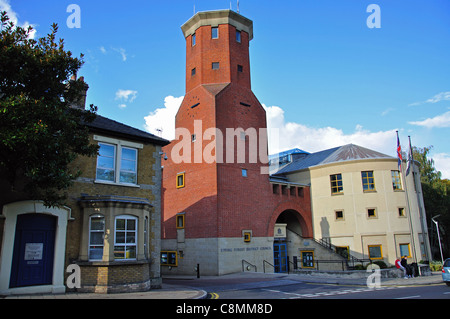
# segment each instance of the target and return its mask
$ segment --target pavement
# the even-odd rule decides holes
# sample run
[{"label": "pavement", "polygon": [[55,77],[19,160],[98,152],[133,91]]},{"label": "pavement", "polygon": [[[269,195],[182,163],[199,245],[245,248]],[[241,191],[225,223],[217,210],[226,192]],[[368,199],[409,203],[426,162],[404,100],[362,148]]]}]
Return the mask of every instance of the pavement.
[{"label": "pavement", "polygon": [[[112,294],[76,293],[37,295],[4,296],[4,299],[130,299],[150,299],[173,300],[206,299],[209,293],[221,289],[235,289],[242,288],[246,289],[276,286],[283,282],[289,281],[307,283],[317,283],[343,285],[356,285],[367,286],[367,278],[354,278],[344,274],[340,275],[323,273],[312,274],[277,274],[243,272],[239,273],[220,276],[203,276],[199,279],[194,276],[163,276],[163,283],[161,289],[156,289],[144,292]],[[442,276],[440,272],[434,272],[429,276],[422,276],[407,279],[401,278],[381,278],[381,286],[410,286],[443,284]]]}]

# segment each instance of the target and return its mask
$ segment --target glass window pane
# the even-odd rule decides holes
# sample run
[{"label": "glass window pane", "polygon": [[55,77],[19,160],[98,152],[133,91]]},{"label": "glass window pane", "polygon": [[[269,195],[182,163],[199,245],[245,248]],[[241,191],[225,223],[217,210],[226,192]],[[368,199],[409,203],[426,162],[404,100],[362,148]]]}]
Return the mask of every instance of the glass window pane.
[{"label": "glass window pane", "polygon": [[115,179],[115,174],[114,170],[98,168],[96,173],[96,179],[106,181],[112,181],[112,183]]},{"label": "glass window pane", "polygon": [[97,163],[97,167],[101,168],[114,169],[114,158],[104,157],[98,157]]},{"label": "glass window pane", "polygon": [[125,258],[128,259],[135,259],[136,257],[136,246],[130,246],[126,247],[126,253]]},{"label": "glass window pane", "polygon": [[126,220],[124,219],[116,219],[116,230],[125,230],[125,224]]},{"label": "glass window pane", "polygon": [[374,259],[378,258],[378,259],[382,258],[381,251],[381,246],[369,246],[369,258]]},{"label": "glass window pane", "polygon": [[126,229],[129,230],[136,230],[136,220],[134,219],[128,219],[126,225],[127,225]]},{"label": "glass window pane", "polygon": [[91,222],[90,229],[93,230],[104,230],[104,228],[105,222],[104,217],[91,217]]},{"label": "glass window pane", "polygon": [[115,149],[116,148],[112,145],[103,144],[99,144],[99,155],[103,157],[105,156],[108,157],[114,157]]},{"label": "glass window pane", "polygon": [[102,260],[103,256],[103,246],[91,246],[89,249],[89,260]]},{"label": "glass window pane", "polygon": [[132,244],[136,243],[136,234],[133,232],[127,232],[126,235],[126,243],[128,244]]},{"label": "glass window pane", "polygon": [[400,250],[401,256],[407,256],[409,257],[410,255],[409,244],[400,244]]},{"label": "glass window pane", "polygon": [[115,259],[124,259],[125,257],[125,246],[114,246],[114,255]]},{"label": "glass window pane", "polygon": [[120,174],[120,182],[123,183],[136,184],[137,182],[137,177],[136,173],[132,173],[122,172]]},{"label": "glass window pane", "polygon": [[121,243],[125,243],[125,232],[119,231],[116,232],[115,242],[120,244]]},{"label": "glass window pane", "polygon": [[133,149],[126,148],[122,148],[122,159],[130,160],[135,161],[136,161],[137,150]]},{"label": "glass window pane", "polygon": [[217,27],[213,27],[212,30],[212,37],[213,39],[217,39],[218,37],[218,29]]},{"label": "glass window pane", "polygon": [[136,163],[135,161],[123,160],[121,162],[121,171],[135,172],[136,170]]},{"label": "glass window pane", "polygon": [[104,241],[103,236],[103,232],[91,232],[90,237],[90,245],[103,245]]}]

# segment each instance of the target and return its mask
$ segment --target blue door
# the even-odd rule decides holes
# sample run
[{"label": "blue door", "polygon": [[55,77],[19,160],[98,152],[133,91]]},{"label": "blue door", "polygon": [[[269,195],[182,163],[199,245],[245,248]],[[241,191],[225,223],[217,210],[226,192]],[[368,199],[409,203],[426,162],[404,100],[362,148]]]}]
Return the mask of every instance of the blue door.
[{"label": "blue door", "polygon": [[52,284],[56,225],[56,217],[48,215],[36,214],[26,214],[17,216],[16,229],[10,283],[10,288],[19,287]]},{"label": "blue door", "polygon": [[274,262],[275,272],[278,273],[283,273],[287,272],[287,250],[286,243],[274,243]]}]

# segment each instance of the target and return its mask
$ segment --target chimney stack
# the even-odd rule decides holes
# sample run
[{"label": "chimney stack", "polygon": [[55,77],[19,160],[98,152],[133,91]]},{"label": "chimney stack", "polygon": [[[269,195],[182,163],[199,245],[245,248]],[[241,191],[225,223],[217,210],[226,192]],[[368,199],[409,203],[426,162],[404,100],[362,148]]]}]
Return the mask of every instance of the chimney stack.
[{"label": "chimney stack", "polygon": [[82,89],[80,92],[79,96],[74,101],[70,101],[70,107],[76,109],[85,110],[86,99],[87,95],[87,91],[89,87],[84,81],[84,77],[82,76],[77,79],[77,75],[75,73],[71,78],[69,82],[69,86],[76,81],[81,82],[80,85],[82,85]]}]

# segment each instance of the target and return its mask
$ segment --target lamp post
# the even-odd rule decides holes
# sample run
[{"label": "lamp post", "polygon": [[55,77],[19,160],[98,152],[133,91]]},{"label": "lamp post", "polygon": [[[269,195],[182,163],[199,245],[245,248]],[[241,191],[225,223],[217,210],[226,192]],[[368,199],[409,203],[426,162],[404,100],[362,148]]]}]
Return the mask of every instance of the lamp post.
[{"label": "lamp post", "polygon": [[443,256],[441,243],[440,236],[438,222],[434,219],[437,218],[442,215],[438,214],[440,215],[437,215],[433,217],[432,216],[432,221],[436,224],[437,232],[439,244],[441,257],[442,263],[444,263],[444,261]]}]

